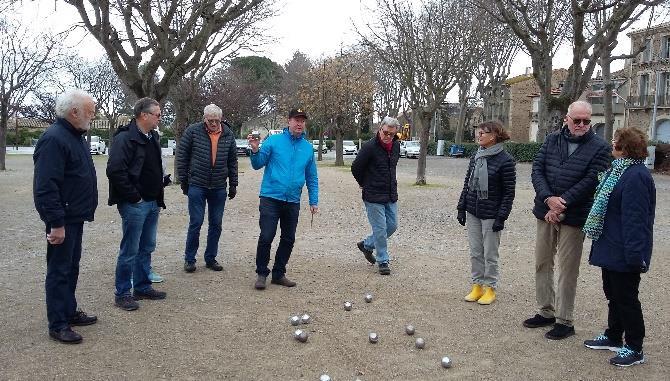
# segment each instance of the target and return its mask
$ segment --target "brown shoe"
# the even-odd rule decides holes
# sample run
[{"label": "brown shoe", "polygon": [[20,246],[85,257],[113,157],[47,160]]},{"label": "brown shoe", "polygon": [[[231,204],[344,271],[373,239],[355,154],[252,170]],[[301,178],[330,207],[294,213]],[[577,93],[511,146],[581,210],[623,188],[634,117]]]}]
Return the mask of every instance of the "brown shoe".
[{"label": "brown shoe", "polygon": [[281,285],[287,287],[292,287],[296,286],[296,282],[290,280],[284,276],[283,276],[279,279],[272,279],[271,282],[273,284]]},{"label": "brown shoe", "polygon": [[264,290],[266,287],[266,276],[258,275],[254,285],[255,289],[260,290]]}]

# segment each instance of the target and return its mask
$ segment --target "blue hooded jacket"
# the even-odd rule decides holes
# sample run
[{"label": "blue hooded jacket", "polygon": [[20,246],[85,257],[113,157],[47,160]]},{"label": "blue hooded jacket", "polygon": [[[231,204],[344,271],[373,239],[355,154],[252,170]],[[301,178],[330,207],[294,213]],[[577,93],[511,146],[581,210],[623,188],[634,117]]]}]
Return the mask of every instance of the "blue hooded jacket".
[{"label": "blue hooded jacket", "polygon": [[257,170],[265,166],[263,178],[260,190],[260,196],[299,204],[303,185],[307,185],[309,196],[309,205],[318,205],[318,177],[312,144],[304,139],[305,133],[296,138],[289,132],[288,128],[284,128],[283,133],[270,136],[265,141],[257,153],[252,153],[250,157],[252,167]]}]

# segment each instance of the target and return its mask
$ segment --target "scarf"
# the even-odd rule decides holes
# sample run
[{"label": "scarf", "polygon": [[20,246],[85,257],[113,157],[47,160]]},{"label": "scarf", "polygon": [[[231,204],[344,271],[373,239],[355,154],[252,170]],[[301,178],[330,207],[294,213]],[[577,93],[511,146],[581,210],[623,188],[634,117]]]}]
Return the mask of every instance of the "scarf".
[{"label": "scarf", "polygon": [[587,236],[594,241],[598,240],[603,230],[604,220],[607,209],[609,198],[615,186],[626,169],[632,165],[645,163],[643,159],[620,158],[613,160],[611,167],[605,172],[599,173],[599,178],[600,182],[596,190],[594,201],[582,230]]},{"label": "scarf", "polygon": [[488,175],[487,158],[495,155],[503,151],[503,143],[498,143],[488,148],[480,147],[477,151],[469,180],[468,185],[470,191],[477,191],[477,195],[478,199],[488,199]]},{"label": "scarf", "polygon": [[380,145],[384,148],[388,155],[389,154],[390,155],[392,148],[392,147],[394,140],[391,140],[388,144],[383,142],[383,141],[381,138],[381,133],[378,133],[377,138],[378,141]]}]

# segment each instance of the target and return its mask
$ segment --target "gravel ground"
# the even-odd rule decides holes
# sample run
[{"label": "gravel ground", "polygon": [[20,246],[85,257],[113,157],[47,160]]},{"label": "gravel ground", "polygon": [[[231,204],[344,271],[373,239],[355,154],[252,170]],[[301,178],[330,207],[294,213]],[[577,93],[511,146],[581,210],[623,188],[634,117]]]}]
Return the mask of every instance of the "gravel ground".
[{"label": "gravel ground", "polygon": [[[354,244],[369,231],[359,190],[347,168],[334,167],[330,158],[319,165],[321,196],[320,212],[311,224],[305,200],[302,207],[296,243],[287,275],[299,284],[291,289],[271,285],[263,293],[253,289],[256,240],[258,236],[258,192],[262,171],[252,171],[246,158],[241,158],[239,195],[226,205],[219,260],[225,268],[221,274],[205,269],[200,253],[197,272],[187,275],[182,269],[187,218],[186,201],[177,185],[166,188],[167,209],[161,214],[154,268],[167,279],[156,287],[169,293],[165,301],[142,301],[138,311],[126,312],[113,306],[114,272],[120,234],[120,220],[116,209],[107,206],[106,157],[95,157],[101,199],[95,221],[86,225],[78,293],[80,307],[99,316],[98,324],[77,329],[85,338],[81,345],[68,346],[53,342],[47,335],[44,297],[45,247],[43,227],[32,205],[32,157],[24,155],[7,156],[8,171],[0,174],[0,272],[0,323],[0,380],[9,379],[146,379],[317,380],[325,372],[335,380],[465,380],[622,380],[626,379],[669,380],[670,303],[664,292],[669,289],[668,216],[670,177],[655,176],[658,196],[654,255],[649,273],[644,275],[640,289],[648,336],[645,342],[647,364],[623,370],[606,363],[613,353],[588,350],[581,343],[604,329],[607,311],[598,269],[587,265],[589,242],[585,246],[575,310],[576,336],[557,342],[543,338],[546,329],[524,329],[520,322],[535,313],[533,249],[536,223],[530,212],[533,197],[529,164],[518,164],[517,194],[513,212],[503,233],[501,248],[501,277],[498,300],[489,307],[461,301],[469,289],[469,263],[466,232],[455,220],[455,208],[467,164],[465,159],[428,158],[427,175],[430,186],[414,187],[416,160],[401,159],[398,172],[400,229],[390,241],[392,276],[382,278],[365,260]],[[293,340],[289,316],[308,312],[314,320],[303,327],[310,335],[306,344]],[[414,338],[404,335],[403,326],[411,322],[416,328],[416,336],[426,339],[425,350],[414,349]],[[445,355],[454,360],[452,369],[441,369],[440,360]],[[379,333],[378,344],[367,343],[368,332]],[[363,303],[364,293],[374,293],[373,303]],[[351,312],[343,311],[343,301],[354,302]]]}]

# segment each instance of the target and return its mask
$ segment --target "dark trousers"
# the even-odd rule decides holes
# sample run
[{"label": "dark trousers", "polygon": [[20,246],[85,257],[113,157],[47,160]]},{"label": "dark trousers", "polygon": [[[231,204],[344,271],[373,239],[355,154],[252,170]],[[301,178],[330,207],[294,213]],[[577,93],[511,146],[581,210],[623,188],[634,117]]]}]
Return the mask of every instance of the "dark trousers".
[{"label": "dark trousers", "polygon": [[624,272],[616,272],[602,268],[603,289],[606,297],[609,302],[608,319],[608,327],[605,333],[607,337],[616,342],[621,342],[625,333],[625,342],[632,350],[641,351],[645,334],[644,321],[640,302],[638,298],[638,294],[640,279],[640,273]]},{"label": "dark trousers", "polygon": [[[68,327],[68,318],[74,317],[77,307],[75,293],[78,279],[82,245],[83,223],[65,224],[65,238],[63,243],[59,245],[47,244],[47,269],[45,283],[47,315],[49,330],[58,330]],[[48,226],[47,233],[51,230]]]},{"label": "dark trousers", "polygon": [[268,265],[270,258],[270,252],[272,243],[276,234],[278,221],[281,229],[280,241],[276,253],[275,260],[272,271],[272,279],[280,279],[286,272],[286,266],[289,260],[295,240],[295,236],[300,208],[300,204],[282,201],[265,197],[260,197],[259,209],[260,213],[259,223],[260,229],[260,235],[258,241],[256,257],[256,273],[263,276],[268,276],[270,272]]}]

